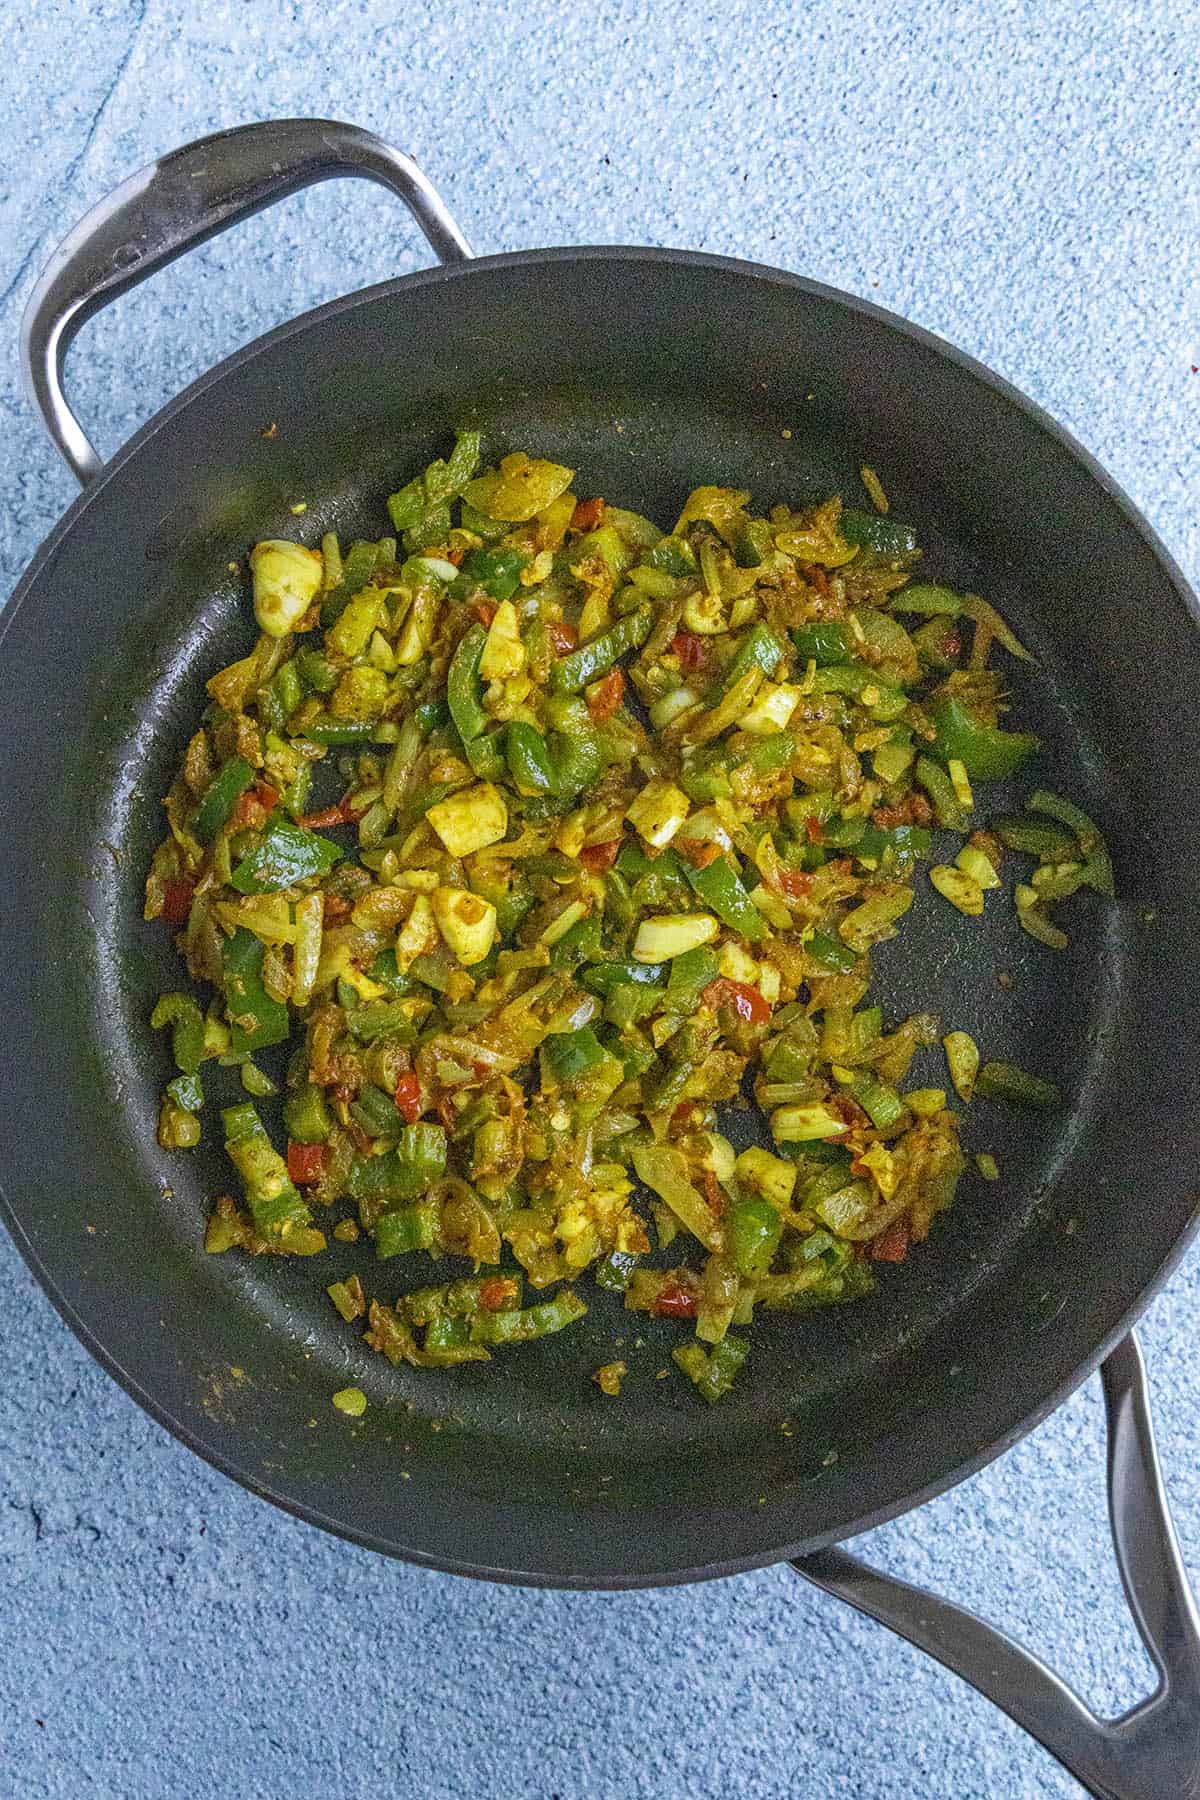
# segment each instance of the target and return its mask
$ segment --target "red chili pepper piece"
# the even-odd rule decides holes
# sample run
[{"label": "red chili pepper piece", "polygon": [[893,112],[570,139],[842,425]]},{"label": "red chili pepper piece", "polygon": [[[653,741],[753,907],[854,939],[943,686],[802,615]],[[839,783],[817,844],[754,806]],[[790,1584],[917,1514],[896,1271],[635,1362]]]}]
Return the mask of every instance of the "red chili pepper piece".
[{"label": "red chili pepper piece", "polygon": [[771,1007],[758,989],[750,984],[722,977],[709,984],[703,991],[701,998],[713,1008],[730,1007],[747,1023],[760,1023],[770,1019]]},{"label": "red chili pepper piece", "polygon": [[480,623],[486,627],[490,627],[497,611],[497,604],[489,601],[480,601],[473,604],[470,609]]},{"label": "red chili pepper piece", "polygon": [[186,879],[170,879],[165,884],[162,910],[160,915],[169,925],[184,926],[188,920],[196,884]]},{"label": "red chili pepper piece", "polygon": [[901,1219],[895,1221],[868,1244],[868,1252],[873,1259],[894,1263],[903,1262],[907,1255],[911,1240],[910,1228],[906,1220]]},{"label": "red chili pepper piece", "polygon": [[573,529],[583,532],[594,530],[601,523],[605,510],[605,501],[600,497],[577,502],[570,522]]},{"label": "red chili pepper piece", "polygon": [[395,1105],[408,1124],[415,1124],[420,1117],[422,1111],[420,1083],[415,1073],[409,1071],[399,1077],[395,1090]]},{"label": "red chili pepper piece", "polygon": [[625,687],[625,677],[622,670],[614,669],[595,684],[588,696],[587,703],[589,713],[594,722],[600,723],[612,717],[622,703]]},{"label": "red chili pepper piece", "polygon": [[296,1184],[309,1184],[317,1182],[323,1173],[328,1156],[328,1146],[322,1143],[305,1144],[289,1140],[287,1151],[287,1165],[289,1177]]},{"label": "red chili pepper piece", "polygon": [[585,847],[580,851],[580,861],[590,873],[602,873],[611,868],[616,859],[620,846],[620,839]]},{"label": "red chili pepper piece", "polygon": [[698,1296],[675,1281],[664,1287],[656,1298],[652,1309],[654,1316],[683,1319],[695,1319],[698,1309]]},{"label": "red chili pepper piece", "polygon": [[696,674],[704,668],[707,661],[708,650],[704,638],[686,631],[681,631],[676,633],[671,642],[671,648],[679,658],[682,672],[686,674]]},{"label": "red chili pepper piece", "polygon": [[558,620],[549,622],[547,629],[551,644],[558,655],[570,653],[578,644],[578,632],[576,627],[565,621]]},{"label": "red chili pepper piece", "polygon": [[348,794],[337,804],[314,813],[303,815],[297,822],[302,828],[315,830],[333,828],[344,824],[355,823],[364,816],[365,809],[353,807]]},{"label": "red chili pepper piece", "polygon": [[805,818],[805,831],[808,842],[815,844],[821,842],[822,832],[822,821],[816,817],[811,815]]},{"label": "red chili pepper piece", "polygon": [[688,1100],[679,1103],[673,1110],[671,1116],[671,1125],[676,1130],[685,1130],[690,1126],[696,1102]]}]

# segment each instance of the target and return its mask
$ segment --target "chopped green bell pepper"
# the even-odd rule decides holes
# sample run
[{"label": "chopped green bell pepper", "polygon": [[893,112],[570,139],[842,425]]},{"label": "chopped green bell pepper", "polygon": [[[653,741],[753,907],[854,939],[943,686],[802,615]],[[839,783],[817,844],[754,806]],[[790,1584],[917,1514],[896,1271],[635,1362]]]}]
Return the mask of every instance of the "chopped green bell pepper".
[{"label": "chopped green bell pepper", "polygon": [[765,1198],[751,1198],[739,1202],[731,1208],[726,1221],[726,1248],[739,1274],[747,1277],[766,1273],[778,1247],[782,1234],[783,1223],[780,1213]]},{"label": "chopped green bell pepper", "polygon": [[162,995],[155,1006],[150,1019],[151,1029],[158,1030],[168,1025],[172,1026],[172,1053],[177,1067],[184,1075],[193,1075],[199,1070],[204,1053],[205,1033],[204,1020],[197,1003],[188,995],[178,992]]},{"label": "chopped green bell pepper", "polygon": [[481,682],[479,667],[487,639],[487,629],[478,622],[466,632],[455,649],[447,676],[447,698],[450,714],[465,745],[483,734],[489,721],[481,703]]},{"label": "chopped green bell pepper", "polygon": [[232,886],[245,895],[263,894],[292,886],[310,877],[325,875],[342,857],[342,851],[334,842],[286,820],[276,820],[267,826],[260,844],[240,861],[230,878]]},{"label": "chopped green bell pepper", "polygon": [[424,1122],[402,1127],[395,1147],[381,1155],[356,1157],[350,1171],[349,1192],[353,1199],[384,1200],[411,1198],[442,1178],[445,1172],[447,1148],[445,1129],[437,1124]]},{"label": "chopped green bell pepper", "polygon": [[505,751],[508,770],[518,793],[527,796],[550,793],[554,786],[554,776],[546,741],[536,728],[524,721],[514,720],[507,726]]},{"label": "chopped green bell pepper", "polygon": [[937,731],[931,752],[943,765],[954,759],[960,760],[971,779],[1001,779],[1011,776],[1038,746],[1040,740],[1032,733],[1007,731],[981,723],[962,702],[950,695],[944,695],[928,708],[929,716]]},{"label": "chopped green bell pepper", "polygon": [[221,946],[226,1007],[231,1027],[230,1049],[235,1054],[251,1053],[286,1040],[289,1033],[288,1010],[286,1004],[271,997],[263,985],[261,972],[265,951],[264,943],[247,929],[241,928]]},{"label": "chopped green bell pepper", "polygon": [[895,557],[909,554],[917,549],[917,538],[914,529],[887,516],[866,513],[853,508],[843,508],[838,525],[844,541],[868,549],[880,555]]},{"label": "chopped green bell pepper", "polygon": [[649,635],[654,619],[653,609],[647,605],[639,607],[573,651],[557,660],[551,672],[551,688],[554,693],[565,694],[576,693],[609,671],[623,655],[640,646]]},{"label": "chopped green bell pepper", "polygon": [[223,826],[229,821],[238,800],[255,779],[255,771],[251,764],[236,755],[224,765],[207,788],[199,803],[191,824],[192,833],[203,845],[211,844]]},{"label": "chopped green bell pepper", "polygon": [[683,865],[683,872],[696,895],[725,924],[750,941],[756,941],[763,936],[766,928],[763,917],[745,889],[735,868],[726,858],[721,858],[702,870],[688,863]]}]

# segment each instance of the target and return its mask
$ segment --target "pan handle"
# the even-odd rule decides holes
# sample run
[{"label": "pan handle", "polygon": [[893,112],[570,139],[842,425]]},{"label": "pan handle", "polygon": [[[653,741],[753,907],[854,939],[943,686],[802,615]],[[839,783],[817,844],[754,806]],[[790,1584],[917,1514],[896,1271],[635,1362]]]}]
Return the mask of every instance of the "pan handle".
[{"label": "pan handle", "polygon": [[434,188],[414,162],[367,131],[336,121],[288,119],[261,122],[215,134],[175,151],[135,173],[92,208],[56,250],[31,295],[21,325],[21,364],[26,389],[52,440],[82,485],[100,473],[102,462],[66,401],[62,386],[63,360],[71,340],[92,315],[185,251],[281,199],[318,182],[342,176],[367,178],[388,187],[405,203],[441,263],[470,258],[470,246]]},{"label": "pan handle", "polygon": [[872,1569],[836,1547],[795,1560],[792,1566],[806,1579],[895,1631],[977,1688],[1050,1751],[1099,1800],[1197,1800],[1200,1795],[1200,1624],[1172,1525],[1155,1447],[1144,1366],[1132,1333],[1108,1355],[1101,1369],[1107,1416],[1109,1509],[1116,1558],[1130,1610],[1159,1678],[1154,1694],[1117,1719],[1101,1720],[1039,1660],[989,1624],[956,1605]]}]

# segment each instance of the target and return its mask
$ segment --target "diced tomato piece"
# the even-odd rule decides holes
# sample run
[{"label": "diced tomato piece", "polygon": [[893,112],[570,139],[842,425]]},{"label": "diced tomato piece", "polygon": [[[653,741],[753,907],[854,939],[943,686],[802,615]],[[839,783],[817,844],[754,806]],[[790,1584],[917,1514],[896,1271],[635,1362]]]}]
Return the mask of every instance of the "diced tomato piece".
[{"label": "diced tomato piece", "polygon": [[677,837],[673,842],[672,847],[696,868],[701,869],[708,867],[722,855],[721,846],[710,840]]},{"label": "diced tomato piece", "polygon": [[547,629],[552,646],[558,655],[566,654],[575,648],[578,642],[578,632],[576,627],[565,621],[557,620],[548,622]]},{"label": "diced tomato piece", "polygon": [[570,522],[573,529],[583,532],[594,530],[601,523],[605,510],[605,501],[600,497],[577,502]]},{"label": "diced tomato piece", "polygon": [[287,1165],[289,1177],[296,1184],[309,1184],[317,1182],[323,1173],[329,1155],[328,1146],[322,1143],[306,1144],[289,1140],[287,1151]]},{"label": "diced tomato piece", "polygon": [[770,1005],[756,987],[733,979],[721,977],[711,983],[703,991],[702,997],[707,1004],[716,1008],[729,1007],[736,1011],[739,1017],[750,1023],[761,1023],[769,1020],[771,1013]]},{"label": "diced tomato piece", "polygon": [[685,631],[676,632],[671,642],[671,648],[679,658],[682,672],[686,674],[694,674],[700,672],[706,665],[708,652],[705,640],[696,634]]},{"label": "diced tomato piece", "polygon": [[422,1111],[420,1083],[415,1073],[409,1071],[399,1077],[395,1090],[395,1105],[408,1124],[415,1124],[420,1117]]},{"label": "diced tomato piece", "polygon": [[681,1131],[688,1129],[691,1123],[696,1103],[690,1100],[686,1100],[676,1105],[671,1114],[671,1124],[674,1130]]},{"label": "diced tomato piece", "polygon": [[805,818],[805,831],[808,842],[815,844],[821,842],[822,832],[822,822],[817,817],[810,815]]},{"label": "diced tomato piece", "polygon": [[242,794],[235,803],[231,817],[231,823],[237,829],[259,829],[265,824],[268,814],[258,797],[257,790],[252,789]]},{"label": "diced tomato piece", "polygon": [[813,874],[807,871],[787,869],[780,869],[776,872],[779,891],[791,898],[801,898],[810,891],[813,881]]},{"label": "diced tomato piece", "polygon": [[606,842],[584,847],[580,853],[580,861],[590,873],[602,873],[611,868],[615,861],[620,848],[620,838]]},{"label": "diced tomato piece", "polygon": [[516,1281],[510,1277],[489,1277],[482,1283],[479,1290],[479,1301],[482,1308],[491,1311],[501,1310],[508,1302],[516,1297],[517,1291]]},{"label": "diced tomato piece", "polygon": [[445,549],[443,552],[445,559],[449,561],[457,568],[461,565],[467,553],[467,546],[461,545]]},{"label": "diced tomato piece", "polygon": [[611,718],[621,705],[625,688],[625,675],[619,668],[613,670],[594,684],[587,698],[588,711],[593,721],[599,723]]},{"label": "diced tomato piece", "polygon": [[873,1259],[893,1263],[904,1262],[911,1243],[910,1227],[905,1219],[895,1221],[868,1244],[868,1251]]},{"label": "diced tomato piece", "polygon": [[347,917],[351,910],[351,903],[342,896],[326,892],[323,896],[323,923],[327,925],[335,923]]},{"label": "diced tomato piece", "polygon": [[169,925],[184,926],[188,920],[195,889],[195,885],[191,880],[181,879],[169,879],[164,886],[163,908],[160,915]]},{"label": "diced tomato piece", "polygon": [[698,1296],[693,1292],[685,1288],[676,1280],[664,1286],[656,1298],[652,1309],[655,1316],[682,1319],[695,1319],[698,1309]]},{"label": "diced tomato piece", "polygon": [[490,627],[497,611],[497,603],[489,601],[480,601],[472,604],[471,610],[478,621],[486,627]]}]

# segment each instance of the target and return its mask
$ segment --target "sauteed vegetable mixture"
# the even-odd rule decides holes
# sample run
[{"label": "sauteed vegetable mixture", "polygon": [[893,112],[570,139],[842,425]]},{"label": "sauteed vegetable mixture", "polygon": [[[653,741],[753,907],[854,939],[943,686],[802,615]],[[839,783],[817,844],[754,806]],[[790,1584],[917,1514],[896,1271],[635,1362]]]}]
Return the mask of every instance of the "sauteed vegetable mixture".
[{"label": "sauteed vegetable mixture", "polygon": [[[635,512],[575,493],[573,470],[518,452],[481,471],[479,436],[463,431],[452,450],[387,500],[394,535],[348,546],[266,540],[250,554],[258,644],[208,683],[209,703],[165,803],[170,828],[147,879],[146,917],[165,920],[208,1003],[172,992],[154,1010],[179,1068],[163,1098],[159,1142],[180,1149],[200,1141],[206,1064],[238,1069],[247,1098],[221,1112],[225,1147],[245,1197],[217,1199],[206,1249],[309,1256],[370,1235],[378,1259],[436,1258],[438,1281],[390,1301],[366,1293],[358,1274],[331,1281],[329,1299],[393,1363],[445,1367],[563,1329],[585,1314],[584,1278],[682,1329],[674,1361],[708,1401],[725,1394],[746,1357],[756,1308],[801,1312],[868,1294],[877,1264],[901,1261],[951,1201],[966,1159],[945,1090],[907,1084],[913,1055],[942,1032],[930,1014],[889,1022],[868,997],[871,948],[900,932],[920,878],[964,915],[983,911],[1007,852],[1030,859],[1015,892],[1021,924],[1050,949],[1066,943],[1050,908],[1082,886],[1113,892],[1101,833],[1072,803],[1038,791],[1024,813],[976,829],[976,786],[1020,770],[1037,739],[1004,726],[1005,680],[991,659],[1027,653],[986,601],[918,578],[915,534],[892,518],[874,472],[862,472],[874,512],[830,500],[757,514],[746,491],[698,487],[668,533]],[[955,1094],[1053,1105],[1053,1084],[981,1055],[964,1032],[943,1039]],[[773,1146],[736,1150],[720,1125],[757,1106]],[[255,1103],[280,1093],[286,1144],[269,1132]],[[618,1392],[624,1364],[596,1371],[602,1392]]]}]

